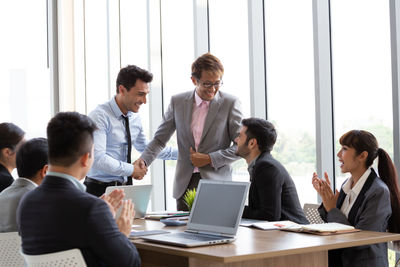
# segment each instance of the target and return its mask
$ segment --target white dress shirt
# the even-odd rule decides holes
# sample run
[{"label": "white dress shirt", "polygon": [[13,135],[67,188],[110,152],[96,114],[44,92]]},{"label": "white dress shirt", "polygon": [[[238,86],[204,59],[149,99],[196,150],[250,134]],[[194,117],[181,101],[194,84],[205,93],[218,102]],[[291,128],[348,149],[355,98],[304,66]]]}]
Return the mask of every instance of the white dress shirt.
[{"label": "white dress shirt", "polygon": [[352,177],[347,180],[343,185],[342,188],[346,196],[340,209],[346,217],[347,218],[350,211],[353,205],[359,194],[365,183],[371,172],[371,168],[368,168],[353,187],[352,189],[351,187],[353,183],[353,179]]}]

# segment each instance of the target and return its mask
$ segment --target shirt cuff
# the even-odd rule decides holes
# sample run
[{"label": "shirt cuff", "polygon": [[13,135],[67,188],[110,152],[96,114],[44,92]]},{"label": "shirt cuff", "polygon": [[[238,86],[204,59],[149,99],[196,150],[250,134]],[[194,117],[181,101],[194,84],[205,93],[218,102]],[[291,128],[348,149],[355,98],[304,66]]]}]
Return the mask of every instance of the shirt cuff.
[{"label": "shirt cuff", "polygon": [[131,176],[134,171],[134,167],[133,164],[124,162],[123,164],[122,162],[123,166],[123,175],[126,176]]}]

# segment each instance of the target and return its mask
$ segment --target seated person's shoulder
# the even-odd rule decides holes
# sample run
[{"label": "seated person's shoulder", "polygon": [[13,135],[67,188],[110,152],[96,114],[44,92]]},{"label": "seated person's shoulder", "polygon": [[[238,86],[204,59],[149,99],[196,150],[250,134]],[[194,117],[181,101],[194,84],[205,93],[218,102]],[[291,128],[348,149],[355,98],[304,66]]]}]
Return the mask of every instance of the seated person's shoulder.
[{"label": "seated person's shoulder", "polygon": [[280,169],[275,162],[273,162],[269,160],[261,160],[256,163],[253,169],[253,174],[257,176],[257,175],[262,174],[267,174],[265,173],[272,174],[278,174],[280,171]]},{"label": "seated person's shoulder", "polygon": [[369,194],[386,195],[390,195],[390,194],[389,190],[387,186],[383,181],[383,180],[378,177],[376,178],[375,178],[373,183],[372,184],[370,190],[365,194]]},{"label": "seated person's shoulder", "polygon": [[271,157],[267,157],[261,159],[257,161],[253,171],[256,175],[259,173],[269,174],[269,179],[283,179],[290,178],[289,174],[285,168],[280,162],[275,159]]},{"label": "seated person's shoulder", "polygon": [[83,203],[89,203],[93,205],[100,205],[105,204],[104,200],[98,197],[93,195],[86,192],[80,191],[79,197],[79,201]]},{"label": "seated person's shoulder", "polygon": [[283,167],[283,165],[277,160],[270,155],[271,154],[265,155],[266,154],[262,155],[256,160],[255,167],[266,168],[277,169]]}]

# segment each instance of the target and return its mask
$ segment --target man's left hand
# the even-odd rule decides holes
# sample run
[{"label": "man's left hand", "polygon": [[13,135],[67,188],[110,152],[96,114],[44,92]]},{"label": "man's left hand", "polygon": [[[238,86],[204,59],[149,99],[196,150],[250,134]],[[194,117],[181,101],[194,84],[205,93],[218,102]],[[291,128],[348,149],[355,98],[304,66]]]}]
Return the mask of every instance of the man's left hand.
[{"label": "man's left hand", "polygon": [[122,204],[122,199],[124,198],[125,194],[123,190],[124,189],[115,189],[109,194],[108,195],[104,194],[99,198],[101,198],[106,202],[109,207],[114,218],[116,213],[116,212]]},{"label": "man's left hand", "polygon": [[196,167],[202,167],[206,165],[211,164],[211,159],[209,155],[207,154],[201,153],[194,151],[192,147],[190,147],[190,157],[192,164]]}]

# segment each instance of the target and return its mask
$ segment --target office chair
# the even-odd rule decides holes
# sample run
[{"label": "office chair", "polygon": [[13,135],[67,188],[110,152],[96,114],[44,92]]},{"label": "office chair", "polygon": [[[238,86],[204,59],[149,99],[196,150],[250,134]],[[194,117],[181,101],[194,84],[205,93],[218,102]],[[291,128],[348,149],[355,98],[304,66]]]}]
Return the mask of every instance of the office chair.
[{"label": "office chair", "polygon": [[27,255],[21,252],[26,262],[28,267],[56,267],[67,266],[82,267],[86,267],[86,264],[82,255],[81,251],[78,249],[71,249],[69,250],[52,253],[37,255]]},{"label": "office chair", "polygon": [[304,203],[303,211],[306,217],[310,224],[320,224],[325,223],[320,216],[320,215],[318,211],[319,204],[312,204],[306,203],[305,205]]},{"label": "office chair", "polygon": [[21,256],[19,252],[21,245],[21,239],[17,232],[9,232],[5,233],[0,233],[0,267],[5,267],[14,266],[19,267],[24,266],[24,260],[22,256]]}]

